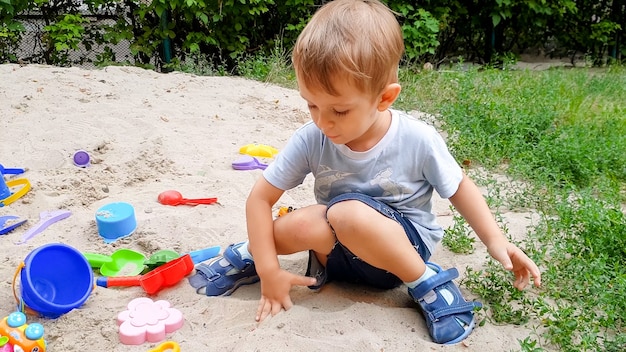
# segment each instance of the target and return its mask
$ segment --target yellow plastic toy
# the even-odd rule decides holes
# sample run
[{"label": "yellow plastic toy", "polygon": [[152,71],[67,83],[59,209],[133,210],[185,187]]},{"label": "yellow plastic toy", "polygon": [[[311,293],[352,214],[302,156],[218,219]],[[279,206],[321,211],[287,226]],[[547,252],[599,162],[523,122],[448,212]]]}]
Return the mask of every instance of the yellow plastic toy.
[{"label": "yellow plastic toy", "polygon": [[153,349],[152,349],[147,352],[165,352],[169,351],[174,352],[181,352],[180,347],[176,342],[172,341],[167,341],[160,344]]},{"label": "yellow plastic toy", "polygon": [[[0,181],[2,188],[8,192],[0,192],[0,207],[7,206],[26,194],[31,188],[31,185],[28,179],[24,178],[20,178],[11,180],[5,182],[1,173],[0,178],[2,178]],[[12,193],[8,189],[13,188],[20,186],[20,189]]]},{"label": "yellow plastic toy", "polygon": [[267,145],[261,144],[249,144],[240,148],[239,153],[244,154],[260,157],[272,158],[278,153],[278,149]]},{"label": "yellow plastic toy", "polygon": [[287,207],[285,206],[281,207],[280,207],[277,214],[278,216],[278,217],[286,215],[286,214],[295,210],[296,210],[294,207],[290,206]]}]

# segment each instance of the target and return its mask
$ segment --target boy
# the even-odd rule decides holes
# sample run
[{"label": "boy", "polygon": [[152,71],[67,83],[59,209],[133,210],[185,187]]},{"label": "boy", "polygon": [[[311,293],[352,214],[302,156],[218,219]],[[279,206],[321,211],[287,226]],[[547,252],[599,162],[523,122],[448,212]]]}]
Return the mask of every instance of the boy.
[{"label": "boy", "polygon": [[[428,260],[444,233],[431,210],[431,197],[433,190],[449,200],[472,227],[491,255],[516,276],[515,286],[522,290],[533,276],[535,285],[540,285],[540,272],[534,262],[503,236],[477,187],[463,172],[449,152],[439,134],[431,127],[405,114],[390,108],[400,93],[397,72],[404,46],[401,29],[392,12],[378,0],[337,0],[328,3],[318,10],[297,40],[292,57],[301,95],[307,102],[313,120],[299,128],[254,186],[246,202],[248,241],[229,246],[220,257],[206,264],[199,264],[189,282],[199,293],[211,296],[228,295],[241,285],[261,282],[261,297],[256,315],[257,322],[291,307],[290,290],[295,284],[317,289],[331,280],[352,282],[387,289],[405,284],[411,297],[420,305],[432,338],[436,343],[457,344],[468,336],[474,326],[473,310],[479,303],[465,301],[453,280],[459,275],[456,269],[445,270]],[[317,204],[301,208],[273,220],[272,207],[285,191],[299,185],[310,172],[316,177],[314,187]],[[306,276],[294,274],[280,268],[277,256],[299,252],[309,250],[309,261]]]}]

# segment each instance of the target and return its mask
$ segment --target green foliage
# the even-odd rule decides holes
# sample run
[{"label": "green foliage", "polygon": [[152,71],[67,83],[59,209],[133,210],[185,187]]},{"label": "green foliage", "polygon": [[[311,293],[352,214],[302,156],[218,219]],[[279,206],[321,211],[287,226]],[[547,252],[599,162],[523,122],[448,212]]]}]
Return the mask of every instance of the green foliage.
[{"label": "green foliage", "polygon": [[482,64],[497,63],[501,57],[531,49],[541,50],[550,55],[575,57],[579,53],[588,54],[596,65],[602,64],[611,49],[614,60],[618,58],[617,53],[622,53],[626,23],[623,6],[616,2],[600,2],[589,0],[578,1],[570,0],[540,1],[510,0],[498,0],[490,2],[463,2],[457,0],[431,1],[411,2],[399,6],[422,8],[433,16],[440,24],[437,49],[432,62],[439,62],[453,55],[463,55],[466,60],[477,61]]},{"label": "green foliage", "polygon": [[557,21],[551,25],[554,36],[559,44],[567,48],[569,54],[574,58],[575,53],[582,53],[590,57],[595,65],[601,65],[605,60],[606,55],[610,53],[610,47],[617,49],[620,42],[623,43],[625,38],[624,31],[626,27],[626,18],[623,5],[616,1],[603,3],[607,6],[598,6],[597,1],[577,1],[572,11],[564,12],[561,20]]},{"label": "green foliage", "polygon": [[52,56],[54,57],[54,61],[60,64],[68,64],[68,52],[71,50],[78,50],[85,30],[83,23],[89,22],[80,15],[66,14],[62,19],[51,25],[44,27],[44,30],[47,34],[48,45],[52,50]]},{"label": "green foliage", "polygon": [[0,63],[8,61],[18,61],[15,52],[19,45],[21,38],[21,33],[25,30],[22,24],[14,21],[9,23],[0,23]]},{"label": "green foliage", "polygon": [[294,81],[295,75],[289,64],[289,53],[285,51],[282,46],[277,45],[269,57],[262,55],[248,56],[241,59],[237,66],[237,74],[249,78],[261,81],[274,83],[291,88],[296,88]]},{"label": "green foliage", "polygon": [[536,340],[530,338],[532,337],[526,337],[525,339],[520,341],[521,351],[526,352],[538,352],[545,351],[540,345],[538,341]]},{"label": "green foliage", "polygon": [[224,76],[228,74],[226,68],[215,64],[205,56],[200,53],[193,53],[186,56],[184,60],[180,60],[175,58],[169,66],[172,70],[205,76]]},{"label": "green foliage", "polygon": [[[559,229],[553,236],[558,236],[558,249],[566,249],[569,254],[578,257],[583,257],[589,260],[611,258],[617,267],[626,267],[626,235],[626,216],[620,208],[619,204],[612,204],[605,200],[597,199],[593,193],[585,192],[575,199],[563,200],[556,204],[555,212],[559,214],[558,222],[553,219],[546,219],[546,227],[553,231]],[[612,234],[616,236],[609,236],[605,234]]]},{"label": "green foliage", "polygon": [[[19,39],[19,34],[23,27],[14,27],[13,23],[19,24],[19,14],[29,9],[42,14],[52,36],[48,38],[47,50],[31,59],[53,64],[67,64],[84,62],[88,55],[70,60],[68,50],[79,54],[78,48],[89,50],[96,46],[100,47],[96,60],[96,64],[107,64],[125,59],[117,57],[113,46],[126,41],[130,44],[131,56],[125,62],[129,64],[144,65],[150,64],[161,68],[186,60],[186,56],[196,56],[200,54],[211,59],[214,66],[224,65],[231,72],[240,60],[249,55],[270,55],[277,42],[286,43],[289,47],[316,7],[314,0],[293,0],[282,2],[271,0],[158,0],[152,1],[130,0],[98,0],[50,2],[46,0],[30,1],[0,0],[0,17],[3,21],[0,27],[0,41],[7,42],[9,37],[15,44]],[[116,22],[78,22],[77,17],[85,18],[91,14],[115,14]],[[2,45],[3,59],[15,61],[16,46]],[[87,5],[87,12],[81,5]]]},{"label": "green foliage", "polygon": [[462,216],[455,212],[453,219],[453,226],[445,229],[442,244],[455,253],[466,254],[470,254],[474,252],[474,246],[475,238],[471,236],[473,232]]},{"label": "green foliage", "polygon": [[16,52],[24,30],[23,24],[16,20],[15,16],[21,12],[29,8],[29,2],[25,0],[0,0],[0,63],[17,60],[15,53]]},{"label": "green foliage", "polygon": [[565,351],[596,350],[612,351],[625,341],[626,320],[622,313],[626,307],[626,302],[621,298],[626,289],[626,240],[623,235],[626,231],[626,216],[613,196],[600,198],[592,192],[585,190],[573,197],[569,192],[564,192],[553,202],[550,213],[547,213],[533,237],[541,243],[550,245],[541,250],[547,259],[544,279],[549,299],[538,301],[536,307],[544,325],[547,329],[546,339],[552,344],[559,346]]},{"label": "green foliage", "polygon": [[[204,55],[212,60],[212,65],[223,66],[232,72],[240,61],[248,56],[270,56],[278,42],[289,50],[300,32],[316,9],[326,1],[317,0],[156,0],[152,1],[132,0],[86,0],[52,1],[0,0],[0,59],[15,61],[19,40],[24,29],[20,22],[20,15],[26,13],[40,13],[47,26],[58,26],[57,31],[70,31],[83,27],[79,47],[86,51],[72,49],[72,39],[65,40],[69,49],[58,50],[56,45],[65,41],[56,37],[43,52],[34,55],[30,60],[52,64],[80,63],[94,58],[86,52],[98,47],[96,64],[116,62],[161,68],[186,60],[186,56]],[[546,1],[500,0],[479,4],[455,0],[441,1],[413,1],[387,0],[387,5],[398,14],[406,44],[406,59],[408,63],[430,62],[436,65],[460,56],[465,60],[499,67],[505,62],[515,62],[517,54],[525,50],[539,48],[550,54],[574,56],[579,53],[586,54],[592,64],[616,63],[623,59],[626,49],[623,45],[626,22],[623,7],[604,2],[564,0]],[[62,19],[65,15],[80,16],[84,18],[115,18],[115,23],[97,21],[80,23]],[[113,46],[121,42],[130,43],[131,55],[123,58],[117,57]]]},{"label": "green foliage", "polygon": [[394,10],[402,15],[401,24],[405,41],[405,51],[407,59],[411,61],[418,59],[426,54],[435,54],[435,50],[440,44],[437,38],[439,31],[439,21],[432,16],[429,12],[423,9],[415,9],[411,4],[399,4]]},{"label": "green foliage", "polygon": [[12,19],[16,15],[25,10],[29,8],[29,1],[25,0],[0,0],[0,17],[4,22],[8,19]]},{"label": "green foliage", "polygon": [[[519,325],[525,324],[530,320],[532,312],[532,300],[527,298],[525,292],[517,290],[512,284],[514,277],[508,272],[503,269],[500,264],[490,259],[487,263],[487,269],[476,271],[468,267],[466,271],[466,277],[462,282],[466,287],[479,295],[489,310],[492,318],[495,323],[505,323]],[[516,302],[516,307],[512,307],[511,302]]]}]

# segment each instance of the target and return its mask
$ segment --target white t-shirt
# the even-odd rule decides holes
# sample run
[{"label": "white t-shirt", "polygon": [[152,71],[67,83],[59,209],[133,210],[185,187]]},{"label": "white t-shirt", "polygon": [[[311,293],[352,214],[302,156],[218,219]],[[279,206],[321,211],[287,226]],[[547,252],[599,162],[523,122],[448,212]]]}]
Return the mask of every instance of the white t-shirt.
[{"label": "white t-shirt", "polygon": [[440,134],[431,126],[405,113],[395,110],[390,110],[392,114],[391,125],[384,137],[371,149],[364,152],[354,152],[344,145],[337,145],[328,140],[315,124],[310,121],[299,128],[281,151],[263,173],[264,178],[275,187],[284,190],[288,190],[301,184],[310,172],[314,177],[314,192],[318,204],[326,204],[335,196],[349,192],[355,192],[368,195],[391,206],[411,220],[431,253],[443,235],[443,229],[437,224],[435,216],[432,212],[432,193],[435,189],[442,198],[449,198],[456,192],[462,178],[462,170],[450,153]]}]

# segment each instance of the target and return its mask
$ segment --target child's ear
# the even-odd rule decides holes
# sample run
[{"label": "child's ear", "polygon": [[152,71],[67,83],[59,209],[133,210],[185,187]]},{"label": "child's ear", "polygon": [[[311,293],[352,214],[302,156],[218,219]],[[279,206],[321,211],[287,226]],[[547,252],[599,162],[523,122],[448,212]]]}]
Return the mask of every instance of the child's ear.
[{"label": "child's ear", "polygon": [[395,101],[398,97],[401,91],[401,86],[397,83],[392,83],[387,85],[383,91],[380,98],[378,105],[378,110],[383,111],[387,110]]}]

